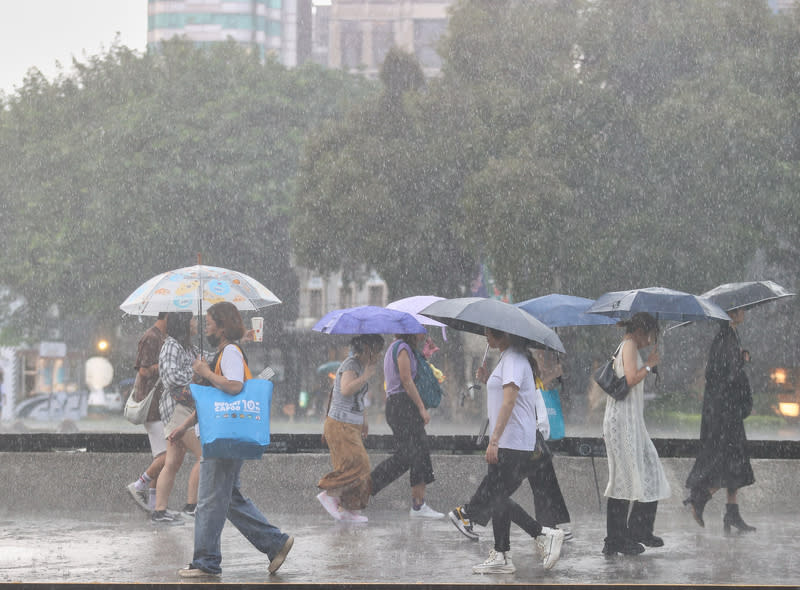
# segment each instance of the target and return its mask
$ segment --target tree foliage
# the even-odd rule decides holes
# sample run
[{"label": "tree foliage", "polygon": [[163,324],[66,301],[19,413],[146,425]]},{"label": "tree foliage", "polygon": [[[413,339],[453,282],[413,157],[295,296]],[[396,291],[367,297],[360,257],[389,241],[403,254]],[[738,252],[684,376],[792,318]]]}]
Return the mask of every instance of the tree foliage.
[{"label": "tree foliage", "polygon": [[33,332],[54,303],[63,317],[92,315],[100,319],[118,317],[117,305],[144,280],[166,270],[194,264],[200,252],[204,263],[238,269],[260,279],[288,303],[279,310],[287,318],[296,313],[296,280],[291,268],[288,223],[301,147],[309,130],[368,92],[371,83],[313,66],[289,70],[272,61],[263,64],[233,42],[201,50],[182,40],[164,43],[159,50],[142,55],[118,45],[84,63],[74,63],[75,73],[49,81],[33,70],[15,95],[6,96],[0,112],[0,192],[3,196],[0,226],[5,252],[0,261],[0,283],[27,302],[20,314]]},{"label": "tree foliage", "polygon": [[761,0],[736,2],[651,0],[532,2],[517,0],[461,0],[452,9],[448,31],[441,44],[442,75],[423,88],[403,87],[402,100],[385,100],[398,94],[386,70],[382,75],[385,96],[362,103],[347,117],[317,134],[305,154],[298,191],[296,224],[317,228],[312,239],[294,240],[300,262],[328,271],[352,260],[370,262],[389,282],[394,295],[431,292],[453,296],[467,283],[475,261],[488,261],[498,281],[512,285],[515,298],[522,299],[558,290],[593,297],[607,290],[659,285],[699,292],[721,282],[758,278],[766,269],[756,263],[780,264],[788,276],[797,277],[798,163],[798,17],[774,15]]}]

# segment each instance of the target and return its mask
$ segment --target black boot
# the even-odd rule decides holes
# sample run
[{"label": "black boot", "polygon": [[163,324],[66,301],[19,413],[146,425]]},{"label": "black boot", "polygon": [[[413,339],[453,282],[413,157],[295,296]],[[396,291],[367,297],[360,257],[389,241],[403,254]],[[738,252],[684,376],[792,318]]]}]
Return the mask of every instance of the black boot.
[{"label": "black boot", "polygon": [[683,501],[684,506],[689,506],[692,512],[692,516],[699,526],[704,527],[703,513],[706,503],[711,499],[712,495],[708,489],[692,488],[690,491],[690,497]]},{"label": "black boot", "polygon": [[612,556],[618,553],[626,555],[634,555],[642,553],[645,549],[642,545],[633,541],[629,538],[627,525],[629,501],[620,499],[609,498],[607,504],[607,536],[604,541],[604,545],[602,553],[607,556]]},{"label": "black boot", "polygon": [[653,534],[655,520],[657,508],[657,501],[651,502],[639,502],[634,502],[628,522],[629,537],[634,542],[643,544],[648,547],[662,547],[664,543],[663,539]]},{"label": "black boot", "polygon": [[731,526],[735,527],[741,533],[755,532],[756,528],[745,523],[739,513],[738,504],[726,504],[726,511],[723,522],[724,531],[727,536],[731,531]]}]

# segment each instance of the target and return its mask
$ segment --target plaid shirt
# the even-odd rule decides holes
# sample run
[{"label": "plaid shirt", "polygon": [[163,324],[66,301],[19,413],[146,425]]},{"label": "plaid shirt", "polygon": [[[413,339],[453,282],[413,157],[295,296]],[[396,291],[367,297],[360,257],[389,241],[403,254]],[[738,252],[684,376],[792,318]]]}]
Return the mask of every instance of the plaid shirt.
[{"label": "plaid shirt", "polygon": [[[159,404],[159,408],[162,422],[168,423],[172,416],[176,403],[182,398],[183,391],[192,382],[193,374],[192,363],[198,355],[198,347],[192,346],[191,350],[187,350],[176,340],[168,335],[161,349],[159,357],[159,372],[166,395],[162,395]],[[190,397],[188,402],[183,401],[179,402],[191,405],[192,401]]]}]

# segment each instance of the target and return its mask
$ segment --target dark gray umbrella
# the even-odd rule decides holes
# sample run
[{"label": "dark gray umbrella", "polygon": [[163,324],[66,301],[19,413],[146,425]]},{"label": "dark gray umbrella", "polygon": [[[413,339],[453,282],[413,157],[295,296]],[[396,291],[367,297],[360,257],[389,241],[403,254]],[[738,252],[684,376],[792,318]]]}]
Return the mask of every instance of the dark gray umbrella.
[{"label": "dark gray umbrella", "polygon": [[628,318],[638,312],[647,312],[659,320],[675,321],[720,320],[730,321],[730,317],[716,304],[706,298],[683,292],[661,287],[651,287],[626,291],[611,292],[601,295],[585,313],[595,313],[617,318]]},{"label": "dark gray umbrella", "polygon": [[433,303],[419,312],[420,314],[437,320],[455,329],[482,335],[487,327],[521,337],[529,341],[533,347],[545,348],[564,353],[565,349],[557,334],[551,329],[524,310],[511,304],[494,299],[474,297],[441,300]]},{"label": "dark gray umbrella", "polygon": [[708,298],[728,312],[741,309],[749,309],[768,302],[789,297],[796,295],[772,281],[751,281],[747,282],[729,283],[720,285],[702,294],[702,296]]}]

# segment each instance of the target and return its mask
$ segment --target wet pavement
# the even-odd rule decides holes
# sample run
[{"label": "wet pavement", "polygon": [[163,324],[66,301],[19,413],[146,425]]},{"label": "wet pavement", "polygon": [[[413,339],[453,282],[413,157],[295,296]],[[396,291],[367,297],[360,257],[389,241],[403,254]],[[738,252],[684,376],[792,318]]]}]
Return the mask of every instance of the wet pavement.
[{"label": "wet pavement", "polygon": [[[492,547],[491,528],[483,529],[479,543],[463,538],[447,519],[424,521],[409,519],[407,511],[366,511],[371,521],[365,525],[333,522],[318,505],[309,506],[305,514],[272,514],[262,505],[271,521],[296,538],[292,551],[277,575],[266,574],[267,558],[251,547],[228,522],[223,533],[223,584],[267,584],[316,585],[422,584],[429,585],[537,584],[573,586],[592,585],[651,585],[794,586],[800,582],[800,567],[797,514],[744,514],[747,521],[758,528],[757,533],[725,537],[722,528],[722,505],[708,505],[705,530],[698,527],[685,511],[669,508],[659,511],[656,530],[667,543],[663,548],[649,549],[641,556],[606,558],[601,554],[606,517],[598,512],[573,516],[574,541],[565,543],[561,559],[551,571],[544,571],[531,539],[512,525],[512,550],[516,574],[479,576],[471,573],[471,566],[484,560]],[[153,526],[142,512],[106,514],[90,513],[57,517],[7,516],[0,523],[0,583],[50,584],[107,583],[179,584],[176,571],[191,559],[194,526]]]}]

